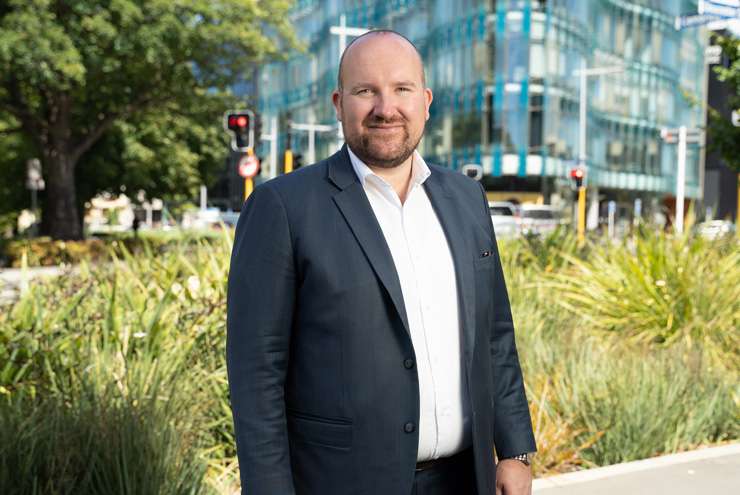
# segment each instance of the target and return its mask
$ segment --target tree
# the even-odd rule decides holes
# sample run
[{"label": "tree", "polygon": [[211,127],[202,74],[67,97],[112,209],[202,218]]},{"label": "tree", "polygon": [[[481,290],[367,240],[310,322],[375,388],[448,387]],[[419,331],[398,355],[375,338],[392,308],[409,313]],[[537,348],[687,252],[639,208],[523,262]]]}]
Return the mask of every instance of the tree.
[{"label": "tree", "polygon": [[[291,1],[279,0],[10,0],[0,5],[0,122],[4,122],[3,134],[19,133],[43,161],[46,189],[41,230],[60,240],[82,238],[81,204],[79,192],[80,172],[94,170],[100,177],[84,183],[88,188],[86,196],[119,172],[142,184],[179,185],[183,180],[204,164],[198,153],[214,153],[211,146],[187,124],[200,122],[200,131],[215,123],[206,136],[214,146],[219,141],[214,132],[226,104],[232,100],[227,91],[230,86],[252,74],[255,62],[279,55],[296,44],[287,16]],[[151,157],[166,153],[172,158],[166,163],[152,163]]]},{"label": "tree", "polygon": [[[740,174],[740,127],[734,126],[730,120],[721,113],[721,109],[710,109],[709,133],[711,140],[710,148],[718,152],[727,166]],[[720,36],[715,36],[716,43],[722,47],[723,55],[727,57],[729,62],[727,66],[721,65],[713,67],[718,79],[728,85],[731,90],[727,103],[729,108],[723,110],[735,110],[740,112],[740,39]]]}]

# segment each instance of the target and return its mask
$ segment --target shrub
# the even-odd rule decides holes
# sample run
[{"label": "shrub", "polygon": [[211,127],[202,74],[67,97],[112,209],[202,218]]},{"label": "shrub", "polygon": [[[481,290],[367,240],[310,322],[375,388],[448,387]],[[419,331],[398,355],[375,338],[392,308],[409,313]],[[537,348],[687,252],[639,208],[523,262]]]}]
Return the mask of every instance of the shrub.
[{"label": "shrub", "polygon": [[582,315],[585,326],[611,333],[617,338],[640,344],[672,345],[681,342],[689,348],[698,346],[704,348],[713,366],[729,367],[736,373],[740,362],[740,247],[736,239],[712,242],[697,238],[647,233],[633,239],[631,244],[611,246],[593,250],[586,259],[566,255],[572,267],[550,275],[543,289],[558,292],[555,302],[572,312]]}]

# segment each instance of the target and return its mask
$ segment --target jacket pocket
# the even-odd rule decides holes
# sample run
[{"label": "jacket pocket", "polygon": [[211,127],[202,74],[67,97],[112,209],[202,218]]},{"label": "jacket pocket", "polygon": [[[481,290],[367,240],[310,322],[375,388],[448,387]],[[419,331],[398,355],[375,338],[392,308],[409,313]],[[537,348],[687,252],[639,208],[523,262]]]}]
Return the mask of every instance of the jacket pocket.
[{"label": "jacket pocket", "polygon": [[328,418],[300,412],[293,410],[286,410],[289,435],[295,440],[331,448],[347,450],[351,448],[352,442],[352,434],[353,426],[351,420],[342,418]]}]

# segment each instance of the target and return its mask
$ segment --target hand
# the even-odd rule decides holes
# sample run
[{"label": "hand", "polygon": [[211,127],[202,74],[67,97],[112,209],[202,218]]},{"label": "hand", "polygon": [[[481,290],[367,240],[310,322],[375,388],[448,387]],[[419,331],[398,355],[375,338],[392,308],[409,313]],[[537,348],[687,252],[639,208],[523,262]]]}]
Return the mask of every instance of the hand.
[{"label": "hand", "polygon": [[500,460],[497,466],[496,473],[496,495],[531,495],[532,487],[532,475],[531,468],[520,461],[515,459]]}]

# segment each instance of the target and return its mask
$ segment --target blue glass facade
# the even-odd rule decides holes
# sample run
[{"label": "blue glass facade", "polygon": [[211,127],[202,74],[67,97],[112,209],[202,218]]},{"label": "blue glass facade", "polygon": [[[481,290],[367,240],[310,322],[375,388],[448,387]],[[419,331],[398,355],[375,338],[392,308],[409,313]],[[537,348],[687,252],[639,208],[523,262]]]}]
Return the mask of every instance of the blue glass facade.
[{"label": "blue glass facade", "polygon": [[[704,40],[707,34],[702,30],[675,31],[673,24],[675,16],[697,10],[695,0],[550,0],[461,0],[323,1],[299,0],[292,14],[294,26],[306,49],[283,62],[269,64],[261,68],[259,110],[263,118],[278,115],[282,123],[288,118],[301,123],[336,124],[330,95],[335,86],[340,46],[340,37],[329,33],[344,13],[347,27],[388,28],[401,32],[417,45],[425,61],[428,82],[435,96],[421,152],[432,161],[456,169],[469,162],[483,165],[487,189],[536,189],[547,199],[553,194],[567,195],[567,174],[579,156],[579,77],[573,73],[585,63],[588,68],[623,66],[623,71],[587,78],[588,109],[586,149],[589,186],[604,191],[640,192],[659,197],[675,193],[676,146],[662,143],[659,132],[662,127],[700,127],[703,123],[705,94]],[[697,145],[689,146],[687,164],[687,196],[700,195],[700,153]],[[316,158],[324,158],[337,148],[336,132],[326,132],[316,135]],[[293,132],[293,149],[306,150],[308,133]],[[279,148],[284,148],[284,131]]]}]

